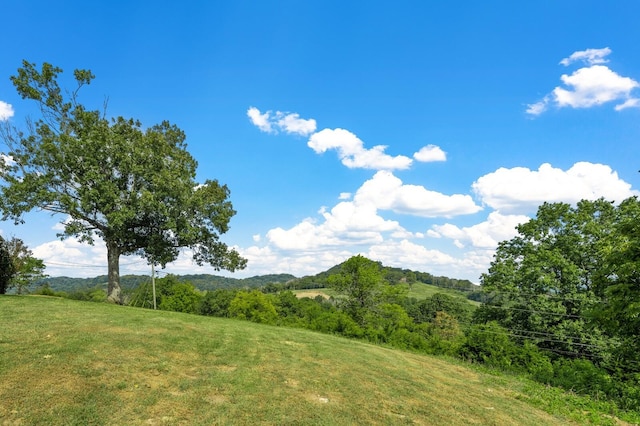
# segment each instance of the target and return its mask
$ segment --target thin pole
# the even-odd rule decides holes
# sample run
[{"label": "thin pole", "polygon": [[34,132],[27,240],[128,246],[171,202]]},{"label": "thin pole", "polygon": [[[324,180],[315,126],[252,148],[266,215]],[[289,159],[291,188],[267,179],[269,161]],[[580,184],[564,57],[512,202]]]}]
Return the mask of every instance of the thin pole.
[{"label": "thin pole", "polygon": [[153,299],[153,309],[156,310],[156,297],[155,278],[155,266],[152,262],[152,279]]}]

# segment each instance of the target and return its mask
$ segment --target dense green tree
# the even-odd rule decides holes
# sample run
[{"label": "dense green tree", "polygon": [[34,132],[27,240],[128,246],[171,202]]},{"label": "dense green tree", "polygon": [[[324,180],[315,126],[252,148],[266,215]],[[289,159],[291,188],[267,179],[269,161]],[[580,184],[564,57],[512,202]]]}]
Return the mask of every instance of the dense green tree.
[{"label": "dense green tree", "polygon": [[278,317],[276,309],[270,295],[266,295],[258,290],[254,290],[250,292],[244,291],[239,291],[229,305],[229,316],[232,317],[265,324],[275,324]]},{"label": "dense green tree", "polygon": [[15,273],[15,268],[9,251],[5,240],[0,236],[0,294],[5,294],[7,289],[10,287],[10,282],[13,277]]},{"label": "dense green tree", "polygon": [[432,322],[436,317],[438,312],[444,312],[452,316],[461,322],[467,323],[471,318],[473,307],[467,300],[454,297],[444,293],[436,293],[431,296],[421,300],[411,299],[407,299],[405,303],[405,308],[416,323],[423,323]]},{"label": "dense green tree", "polygon": [[34,257],[32,252],[21,239],[14,237],[5,242],[14,267],[14,274],[10,282],[10,287],[15,287],[19,295],[30,285],[36,281],[45,277],[44,272],[46,267],[43,261]]},{"label": "dense green tree", "polygon": [[599,284],[601,272],[605,264],[603,249],[608,243],[615,219],[615,206],[603,199],[592,201],[581,201],[574,207],[564,203],[546,203],[540,207],[535,218],[517,227],[518,235],[511,240],[500,243],[488,273],[482,276],[482,284],[487,300],[476,313],[476,318],[482,322],[494,320],[507,329],[512,337],[532,341],[540,348],[550,350],[562,355],[603,360],[609,351],[609,341],[598,323],[590,319],[590,313],[600,303],[603,290]]},{"label": "dense green tree", "polygon": [[235,297],[238,291],[233,289],[217,289],[212,291],[207,291],[201,302],[199,310],[201,315],[221,317],[229,317],[229,307],[232,301]]},{"label": "dense green tree", "polygon": [[202,296],[191,283],[181,282],[177,282],[170,287],[168,293],[163,295],[158,306],[160,310],[165,310],[188,313],[197,313],[201,304]]},{"label": "dense green tree", "polygon": [[16,288],[18,294],[22,293],[26,287],[45,276],[43,272],[45,268],[43,261],[34,257],[32,252],[24,243],[20,238],[13,237],[9,240],[5,240],[0,237],[0,294],[3,294],[11,288]]},{"label": "dense green tree", "polygon": [[210,179],[199,185],[195,180],[197,163],[186,150],[185,135],[179,128],[167,122],[145,128],[138,121],[121,117],[109,120],[105,111],[87,109],[78,99],[79,90],[95,77],[89,70],[74,70],[77,87],[71,91],[62,90],[56,81],[61,69],[45,62],[39,71],[35,65],[25,61],[11,79],[21,98],[36,101],[42,116],[36,121],[28,121],[26,134],[6,122],[0,135],[8,150],[0,159],[0,209],[3,219],[12,219],[17,223],[23,222],[23,213],[37,209],[65,215],[61,237],[77,236],[81,241],[93,243],[96,238],[102,239],[107,247],[108,281],[108,296],[111,301],[122,302],[119,280],[119,259],[121,255],[137,254],[154,264],[164,265],[177,257],[182,247],[191,247],[196,264],[209,263],[217,269],[235,270],[244,267],[247,262],[220,240],[220,235],[227,231],[230,218],[235,214],[230,201],[228,187]]},{"label": "dense green tree", "polygon": [[600,291],[603,295],[603,300],[594,311],[595,318],[600,321],[609,332],[621,339],[623,343],[616,348],[613,362],[616,368],[637,373],[640,369],[640,202],[636,196],[622,202],[616,212],[615,226],[602,250],[605,262],[600,274]]},{"label": "dense green tree", "polygon": [[383,282],[380,263],[372,261],[361,255],[357,255],[350,258],[342,264],[339,273],[330,275],[328,279],[329,286],[345,296],[344,303],[344,308],[359,324],[363,324],[368,311],[378,304],[383,290]]}]

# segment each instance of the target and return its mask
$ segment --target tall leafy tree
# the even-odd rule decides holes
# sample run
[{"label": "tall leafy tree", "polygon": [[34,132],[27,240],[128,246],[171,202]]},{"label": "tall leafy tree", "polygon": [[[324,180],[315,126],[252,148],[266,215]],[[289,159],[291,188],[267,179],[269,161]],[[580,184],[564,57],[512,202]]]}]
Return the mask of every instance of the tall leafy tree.
[{"label": "tall leafy tree", "polygon": [[15,268],[9,251],[5,240],[0,236],[0,294],[5,294],[7,290],[10,286],[10,282],[15,274]]},{"label": "tall leafy tree", "polygon": [[599,284],[605,260],[602,249],[608,244],[615,220],[616,207],[603,199],[592,201],[583,200],[574,207],[565,203],[546,203],[540,207],[535,218],[517,227],[518,235],[511,240],[500,243],[488,273],[482,276],[482,286],[488,301],[477,311],[477,318],[483,321],[496,320],[514,336],[535,342],[540,348],[548,349],[563,355],[601,360],[609,351],[608,340],[597,321],[592,321],[591,313],[602,300],[602,288]]},{"label": "tall leafy tree", "polygon": [[615,351],[614,368],[637,373],[640,369],[640,200],[636,197],[631,197],[621,203],[617,210],[615,224],[607,242],[603,247],[603,252],[605,263],[600,274],[600,286],[603,297],[602,303],[598,305],[594,312],[596,317],[610,333],[618,337],[622,342]]},{"label": "tall leafy tree", "polygon": [[150,263],[162,265],[176,259],[182,247],[191,248],[196,264],[208,263],[217,269],[237,270],[244,267],[247,261],[220,240],[220,235],[228,230],[229,221],[235,213],[229,200],[229,189],[215,180],[208,180],[200,185],[195,180],[197,161],[187,152],[184,131],[166,121],[145,129],[139,121],[120,117],[108,119],[105,111],[87,109],[78,99],[79,90],[93,81],[94,75],[88,70],[74,70],[74,77],[77,85],[73,91],[62,91],[57,80],[61,69],[45,62],[38,71],[35,64],[26,61],[11,80],[22,98],[34,101],[40,107],[41,117],[34,121],[28,121],[24,132],[6,123],[0,135],[8,150],[5,157],[0,156],[0,210],[4,219],[12,219],[17,223],[23,222],[23,213],[33,210],[42,210],[65,215],[61,237],[77,236],[80,240],[93,244],[97,237],[106,243],[108,272],[108,299],[121,303],[121,291],[119,281],[119,260],[121,255],[139,254]]},{"label": "tall leafy tree", "polygon": [[329,276],[328,281],[329,286],[345,296],[344,305],[346,311],[357,321],[361,324],[363,324],[366,313],[379,303],[383,289],[383,280],[380,262],[375,262],[361,255],[357,255],[350,258],[341,265],[340,272]]},{"label": "tall leafy tree", "polygon": [[13,267],[13,275],[9,283],[9,287],[15,287],[19,295],[22,291],[35,281],[44,277],[45,264],[42,260],[34,257],[32,252],[21,239],[14,237],[5,242]]}]

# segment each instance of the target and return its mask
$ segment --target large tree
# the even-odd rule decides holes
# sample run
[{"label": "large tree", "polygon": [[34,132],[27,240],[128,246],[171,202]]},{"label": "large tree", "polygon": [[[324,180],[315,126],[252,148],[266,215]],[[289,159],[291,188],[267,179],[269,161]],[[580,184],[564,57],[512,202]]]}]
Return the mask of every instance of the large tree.
[{"label": "large tree", "polygon": [[622,342],[614,352],[615,357],[612,361],[615,368],[636,373],[640,370],[640,200],[636,197],[631,197],[620,204],[616,211],[616,220],[607,244],[603,245],[603,252],[605,263],[599,275],[600,281],[599,285],[604,296],[602,301],[595,310],[595,316],[610,333],[618,337]]},{"label": "large tree", "polygon": [[477,318],[482,321],[496,320],[517,339],[526,339],[534,342],[541,348],[572,357],[585,357],[600,361],[608,355],[610,342],[600,324],[592,319],[592,313],[603,301],[602,273],[606,262],[604,250],[610,241],[616,214],[616,207],[609,202],[601,199],[593,201],[582,200],[575,207],[565,203],[546,203],[540,207],[535,218],[517,227],[518,235],[510,240],[500,243],[488,273],[482,276],[482,287],[488,301],[477,311]]},{"label": "large tree", "polygon": [[370,310],[380,303],[383,290],[384,281],[382,277],[381,264],[373,261],[361,255],[357,255],[350,258],[341,265],[339,273],[328,276],[328,282],[329,286],[345,296],[344,303],[345,311],[351,315],[358,323],[363,324],[365,316]]},{"label": "large tree", "polygon": [[227,231],[230,218],[235,214],[229,199],[229,189],[215,180],[208,180],[200,185],[195,180],[197,161],[187,152],[184,131],[166,121],[144,129],[139,121],[120,117],[109,119],[105,110],[90,110],[78,101],[79,90],[93,81],[94,75],[88,70],[74,70],[77,85],[73,91],[63,91],[56,80],[62,69],[44,62],[39,71],[34,64],[25,61],[11,80],[22,98],[36,102],[42,114],[37,120],[28,120],[24,132],[6,122],[0,135],[8,150],[0,159],[0,179],[0,208],[3,218],[22,223],[24,213],[33,210],[43,210],[64,215],[62,237],[77,236],[81,241],[93,244],[96,238],[103,239],[107,249],[108,281],[108,299],[120,303],[122,299],[119,281],[119,260],[121,255],[140,255],[150,263],[163,266],[177,258],[181,248],[190,247],[196,264],[208,263],[217,269],[236,270],[246,266],[246,260],[220,240],[220,235]]}]

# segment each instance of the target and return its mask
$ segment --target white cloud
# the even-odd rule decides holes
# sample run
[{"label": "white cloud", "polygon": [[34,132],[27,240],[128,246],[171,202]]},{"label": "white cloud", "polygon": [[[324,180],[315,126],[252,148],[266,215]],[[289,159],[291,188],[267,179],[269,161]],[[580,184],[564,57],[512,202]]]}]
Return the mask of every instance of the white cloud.
[{"label": "white cloud", "polygon": [[601,65],[595,65],[588,68],[582,68],[576,71],[571,75],[562,75],[561,79],[568,89],[557,87],[553,90],[554,101],[560,107],[569,106],[575,108],[586,108],[612,101],[629,99],[631,96],[631,91],[639,86],[639,83],[628,77],[622,77],[605,66]]},{"label": "white cloud", "polygon": [[382,233],[402,230],[398,222],[385,219],[378,215],[375,207],[370,205],[364,206],[351,202],[340,202],[329,211],[321,211],[324,221],[318,224],[314,219],[308,218],[291,228],[286,230],[280,227],[272,229],[267,232],[266,236],[270,243],[280,250],[313,250],[324,248],[377,243],[383,240]]},{"label": "white cloud", "polygon": [[313,133],[316,129],[316,121],[313,119],[301,119],[297,113],[284,114],[278,111],[276,115],[278,118],[277,125],[287,133],[292,134],[296,134],[305,136]]},{"label": "white cloud", "polygon": [[582,61],[590,65],[601,64],[609,61],[605,59],[603,59],[611,53],[611,49],[607,47],[600,49],[587,49],[583,51],[577,51],[568,57],[561,60],[560,64],[567,66],[577,61]]},{"label": "white cloud", "polygon": [[493,257],[493,251],[487,250],[468,251],[458,258],[437,250],[431,249],[407,240],[401,241],[386,241],[380,244],[372,246],[365,255],[374,260],[379,261],[388,266],[406,268],[419,271],[425,271],[437,276],[445,276],[455,278],[464,278],[469,279],[473,282],[477,282],[480,274],[486,271]]},{"label": "white cloud", "polygon": [[347,200],[351,199],[352,195],[350,192],[342,192],[341,194],[340,192],[338,199],[343,200]]},{"label": "white cloud", "polygon": [[455,240],[454,243],[458,248],[463,248],[468,241],[473,247],[480,248],[496,248],[500,241],[508,240],[517,235],[516,226],[526,222],[530,219],[528,216],[520,215],[504,215],[499,212],[495,211],[490,213],[486,221],[469,227],[459,227],[453,224],[435,225],[432,228],[433,234]]},{"label": "white cloud", "polygon": [[566,171],[552,166],[547,163],[541,165],[537,171],[522,167],[508,168],[502,168],[481,177],[473,183],[472,187],[474,191],[484,204],[504,212],[509,211],[530,212],[546,201],[575,203],[582,199],[593,200],[602,197],[608,200],[620,201],[633,195],[637,195],[638,191],[631,190],[631,185],[619,178],[616,172],[606,165],[586,162],[578,162]]},{"label": "white cloud", "polygon": [[389,210],[399,213],[425,217],[449,217],[475,213],[483,209],[475,204],[471,196],[459,194],[447,195],[432,191],[421,186],[405,184],[390,172],[386,171],[379,171],[359,188],[354,198],[355,202],[362,205],[369,204],[374,205],[377,209]]},{"label": "white cloud", "polygon": [[279,111],[274,112],[270,111],[263,113],[257,108],[251,106],[247,111],[247,115],[250,119],[252,123],[262,131],[269,133],[274,133],[279,130],[289,134],[294,134],[306,136],[312,133],[316,130],[316,121],[313,119],[303,119],[296,113],[286,113]]},{"label": "white cloud", "polygon": [[270,120],[270,113],[268,112],[262,114],[259,109],[254,107],[250,107],[247,112],[247,115],[250,119],[252,123],[262,131],[267,133],[273,132],[272,124]]},{"label": "white cloud", "polygon": [[548,109],[551,104],[561,108],[565,107],[578,108],[589,108],[611,102],[619,102],[615,107],[616,112],[627,108],[640,106],[640,100],[633,96],[632,91],[640,86],[639,82],[631,78],[621,76],[603,64],[608,61],[603,58],[612,52],[608,47],[603,49],[592,49],[576,52],[569,57],[562,60],[561,64],[566,66],[577,61],[583,61],[590,66],[578,69],[569,75],[563,74],[560,78],[564,86],[558,86],[550,93],[545,96],[541,101],[527,105],[526,113],[533,116],[539,115]]},{"label": "white cloud", "polygon": [[411,165],[413,160],[405,156],[400,155],[393,157],[384,153],[386,146],[379,145],[369,149],[365,149],[362,141],[354,134],[347,130],[339,129],[324,129],[312,135],[308,142],[308,146],[313,149],[316,153],[323,153],[329,150],[336,150],[340,159],[344,165],[350,168],[359,168],[381,170],[408,169]]},{"label": "white cloud", "polygon": [[13,117],[14,113],[14,111],[12,105],[7,103],[3,101],[0,101],[0,121],[4,121],[9,119],[9,118]]},{"label": "white cloud", "polygon": [[527,106],[526,113],[532,115],[536,116],[547,110],[549,104],[552,100],[551,96],[547,95],[540,101],[533,104],[528,104]]},{"label": "white cloud", "polygon": [[623,103],[615,106],[614,110],[619,111],[629,108],[636,108],[640,107],[640,99],[636,98],[631,98],[629,99],[628,99]]},{"label": "white cloud", "polygon": [[414,153],[413,157],[416,161],[423,162],[427,162],[446,161],[446,153],[439,147],[435,145],[427,145],[419,150],[418,152]]}]

